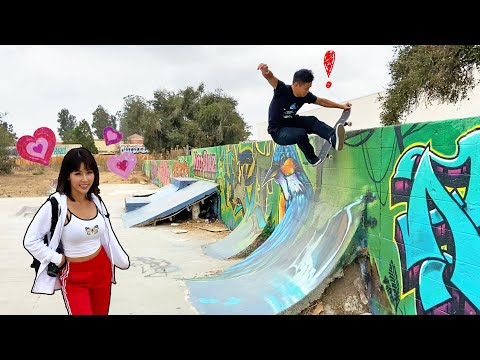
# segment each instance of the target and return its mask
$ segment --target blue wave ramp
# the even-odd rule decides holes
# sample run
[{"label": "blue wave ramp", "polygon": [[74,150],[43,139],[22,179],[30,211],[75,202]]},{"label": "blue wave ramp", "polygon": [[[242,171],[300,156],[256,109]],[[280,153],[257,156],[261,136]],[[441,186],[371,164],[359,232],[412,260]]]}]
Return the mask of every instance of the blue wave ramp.
[{"label": "blue wave ramp", "polygon": [[123,222],[126,227],[139,226],[145,226],[170,217],[178,213],[186,208],[199,202],[211,196],[217,192],[218,184],[210,181],[199,180],[191,184],[167,195],[151,199],[151,202],[137,209],[127,212],[122,215]]}]

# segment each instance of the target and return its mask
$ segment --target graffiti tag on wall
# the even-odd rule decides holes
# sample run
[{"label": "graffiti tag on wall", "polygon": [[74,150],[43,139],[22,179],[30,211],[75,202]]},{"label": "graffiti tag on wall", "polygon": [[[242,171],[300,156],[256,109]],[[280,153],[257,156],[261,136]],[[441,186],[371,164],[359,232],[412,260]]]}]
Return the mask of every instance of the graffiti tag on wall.
[{"label": "graffiti tag on wall", "polygon": [[205,149],[202,154],[198,154],[195,150],[194,155],[194,176],[200,177],[211,180],[215,180],[216,172],[216,154],[209,154]]},{"label": "graffiti tag on wall", "polygon": [[431,144],[414,144],[405,150],[399,158],[390,182],[392,209],[401,204],[407,209],[396,216],[394,228],[394,237],[398,247],[403,270],[403,297],[415,293],[417,314],[478,314],[480,307],[480,278],[477,273],[480,263],[480,172],[480,130],[475,128],[458,137],[456,155],[449,157],[443,155],[431,148]]},{"label": "graffiti tag on wall", "polygon": [[172,168],[172,176],[175,177],[189,177],[189,166],[187,162],[174,161]]},{"label": "graffiti tag on wall", "polygon": [[53,155],[64,155],[70,150],[74,148],[81,147],[81,144],[65,144],[63,145],[56,145],[52,154]]},{"label": "graffiti tag on wall", "polygon": [[144,154],[148,154],[149,152],[145,147],[144,145],[130,144],[124,144],[120,146],[120,152],[128,152],[136,154],[140,153]]},{"label": "graffiti tag on wall", "polygon": [[164,161],[160,161],[158,165],[158,171],[159,179],[162,185],[164,186],[170,184],[170,172],[168,164],[168,162]]}]

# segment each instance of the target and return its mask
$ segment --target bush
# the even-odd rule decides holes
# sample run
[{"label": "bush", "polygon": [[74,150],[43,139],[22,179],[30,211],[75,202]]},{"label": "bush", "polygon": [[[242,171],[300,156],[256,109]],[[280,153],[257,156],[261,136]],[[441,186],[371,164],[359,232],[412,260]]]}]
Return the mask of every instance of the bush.
[{"label": "bush", "polygon": [[8,174],[12,173],[14,165],[14,159],[10,155],[12,146],[14,148],[16,135],[13,131],[12,125],[7,123],[2,120],[6,114],[0,112],[0,173]]},{"label": "bush", "polygon": [[0,151],[0,174],[12,174],[15,163],[15,160],[7,155],[5,155],[1,154],[2,150],[1,148]]}]

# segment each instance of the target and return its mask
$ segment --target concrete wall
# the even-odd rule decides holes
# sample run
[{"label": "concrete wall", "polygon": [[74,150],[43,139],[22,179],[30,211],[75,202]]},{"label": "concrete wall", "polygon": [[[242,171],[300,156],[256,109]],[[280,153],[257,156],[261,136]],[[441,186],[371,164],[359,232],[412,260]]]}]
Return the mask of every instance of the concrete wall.
[{"label": "concrete wall", "polygon": [[178,160],[147,160],[143,161],[142,166],[142,171],[151,179],[152,183],[160,187],[170,184],[173,177],[191,177],[192,171],[191,162],[190,160],[191,156],[186,156],[184,157],[179,157]]},{"label": "concrete wall", "polygon": [[[326,219],[334,216],[335,211],[346,207],[365,195],[372,199],[365,203],[361,221],[354,233],[356,249],[367,253],[371,270],[371,306],[373,314],[477,314],[480,308],[480,278],[478,274],[480,263],[480,177],[480,117],[465,118],[352,131],[347,133],[346,147],[321,167],[315,168],[309,165],[298,148],[293,146],[280,147],[270,141],[247,143],[193,150],[192,156],[178,162],[190,168],[188,176],[216,181],[219,185],[221,219],[231,230],[253,212],[263,214],[264,223],[274,228],[282,221],[292,196],[308,191],[312,197],[323,200]],[[144,163],[144,171],[159,185],[168,183],[175,161],[153,161]],[[323,140],[312,136],[312,142],[318,150]]]}]

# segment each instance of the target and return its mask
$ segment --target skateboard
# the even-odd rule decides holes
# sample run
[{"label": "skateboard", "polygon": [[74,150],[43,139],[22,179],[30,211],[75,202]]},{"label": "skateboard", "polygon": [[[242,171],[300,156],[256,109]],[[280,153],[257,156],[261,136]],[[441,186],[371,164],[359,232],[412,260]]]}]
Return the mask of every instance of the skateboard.
[{"label": "skateboard", "polygon": [[[327,158],[332,160],[333,156],[334,155],[330,154],[330,150],[332,149],[332,145],[327,141],[325,141],[325,142],[320,150],[318,157],[319,157],[321,161],[319,165],[323,164],[323,163]],[[338,125],[336,124],[341,124],[344,126],[352,126],[351,122],[347,121],[350,115],[351,111],[351,109],[347,109],[345,110],[344,110],[341,116],[334,126],[334,128]]]}]

